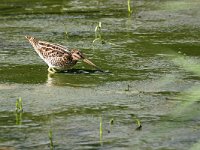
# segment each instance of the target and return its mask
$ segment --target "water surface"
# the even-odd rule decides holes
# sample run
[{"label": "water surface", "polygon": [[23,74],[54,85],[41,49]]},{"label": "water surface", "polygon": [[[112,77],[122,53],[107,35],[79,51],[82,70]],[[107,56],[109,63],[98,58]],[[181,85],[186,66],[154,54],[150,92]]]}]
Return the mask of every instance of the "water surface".
[{"label": "water surface", "polygon": [[[199,81],[200,55],[199,49],[200,45],[200,13],[199,8],[200,2],[195,0],[171,1],[135,1],[131,3],[133,12],[130,16],[127,12],[127,1],[110,0],[106,1],[71,0],[67,1],[42,1],[36,0],[27,3],[21,0],[3,0],[0,4],[0,122],[0,147],[9,147],[15,149],[50,149],[49,131],[52,130],[53,136],[53,142],[55,149],[156,149],[178,149],[182,150],[197,149],[200,136],[199,99],[200,85]],[[46,64],[40,59],[26,39],[24,35],[30,35],[42,40],[60,44],[73,48],[81,49],[91,61],[106,71],[106,73],[97,72],[92,68],[81,62],[77,64],[72,72],[57,74],[48,74]],[[100,21],[102,25],[101,34],[104,42],[98,41],[93,43],[95,36],[95,28]],[[22,96],[24,113],[16,114],[15,109],[15,101]],[[136,122],[137,118],[142,124],[142,130],[136,130],[137,126]],[[102,118],[103,134],[100,133],[100,118]],[[109,123],[111,119],[115,119],[113,126]]]}]

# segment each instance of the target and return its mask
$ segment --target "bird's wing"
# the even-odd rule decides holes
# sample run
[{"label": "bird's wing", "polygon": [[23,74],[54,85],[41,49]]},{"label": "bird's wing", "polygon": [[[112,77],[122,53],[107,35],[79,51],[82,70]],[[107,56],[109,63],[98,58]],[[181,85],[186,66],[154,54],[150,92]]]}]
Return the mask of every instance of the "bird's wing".
[{"label": "bird's wing", "polygon": [[42,41],[38,41],[37,46],[37,50],[44,58],[51,57],[61,57],[65,55],[70,55],[70,51],[65,47],[60,45],[47,42]]},{"label": "bird's wing", "polygon": [[37,45],[36,48],[37,46],[37,51],[41,58],[50,66],[61,66],[69,61],[70,61],[71,57],[71,53],[70,53],[69,49],[64,46],[57,44],[55,44],[47,42],[42,41],[38,41]]}]

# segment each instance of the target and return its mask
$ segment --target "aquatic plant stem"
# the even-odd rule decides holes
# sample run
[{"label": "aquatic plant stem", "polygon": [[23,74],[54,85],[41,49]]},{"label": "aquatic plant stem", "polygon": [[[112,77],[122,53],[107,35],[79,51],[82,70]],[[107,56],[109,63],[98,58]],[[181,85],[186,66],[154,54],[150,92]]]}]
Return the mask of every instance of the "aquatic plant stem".
[{"label": "aquatic plant stem", "polygon": [[132,12],[131,7],[130,3],[131,4],[130,0],[127,0],[128,10],[128,11],[129,16]]},{"label": "aquatic plant stem", "polygon": [[102,140],[103,136],[102,138],[103,132],[102,119],[102,115],[100,118],[100,123],[99,134],[100,138],[99,136],[100,140],[100,145],[103,145],[103,140],[102,142],[103,138]]},{"label": "aquatic plant stem", "polygon": [[48,136],[49,135],[50,146],[50,150],[54,150],[53,137],[52,133],[52,129],[50,129],[49,132]]}]

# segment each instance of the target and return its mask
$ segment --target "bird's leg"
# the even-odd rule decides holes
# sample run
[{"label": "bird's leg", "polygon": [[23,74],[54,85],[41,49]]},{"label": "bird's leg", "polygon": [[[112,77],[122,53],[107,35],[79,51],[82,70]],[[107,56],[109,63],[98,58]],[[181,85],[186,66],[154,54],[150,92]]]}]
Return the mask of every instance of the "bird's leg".
[{"label": "bird's leg", "polygon": [[54,74],[56,71],[54,68],[50,67],[48,69],[49,73],[50,73]]}]

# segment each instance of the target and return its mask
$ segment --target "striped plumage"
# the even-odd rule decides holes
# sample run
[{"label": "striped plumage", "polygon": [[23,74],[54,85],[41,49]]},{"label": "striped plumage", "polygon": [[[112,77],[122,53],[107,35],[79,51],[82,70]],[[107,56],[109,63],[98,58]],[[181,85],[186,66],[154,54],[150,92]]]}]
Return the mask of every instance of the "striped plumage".
[{"label": "striped plumage", "polygon": [[77,62],[77,61],[81,59],[88,64],[91,65],[96,68],[99,69],[97,66],[87,59],[84,56],[80,51],[76,49],[71,49],[70,51],[67,47],[57,44],[55,44],[47,42],[41,41],[33,37],[29,36],[25,36],[34,48],[35,50],[42,59],[47,63],[49,67],[48,71],[51,72],[58,72],[66,70],[72,68]]}]

